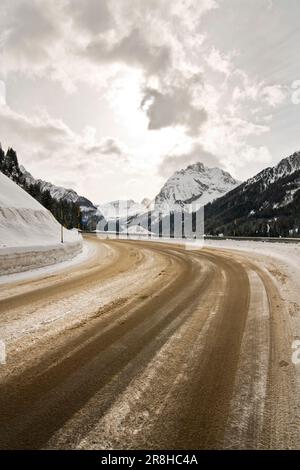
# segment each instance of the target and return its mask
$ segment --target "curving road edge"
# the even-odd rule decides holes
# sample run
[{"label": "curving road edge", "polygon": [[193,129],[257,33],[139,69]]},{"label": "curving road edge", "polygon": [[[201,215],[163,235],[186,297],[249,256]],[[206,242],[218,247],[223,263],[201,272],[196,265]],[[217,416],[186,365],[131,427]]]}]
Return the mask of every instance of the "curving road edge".
[{"label": "curving road edge", "polygon": [[0,366],[0,448],[119,449],[141,448],[162,449],[186,449],[235,448],[240,449],[299,448],[300,438],[296,418],[299,414],[299,390],[296,370],[290,359],[290,349],[293,336],[278,286],[271,274],[243,253],[205,248],[198,251],[186,251],[181,246],[146,242],[96,240],[89,238],[96,248],[93,259],[65,271],[32,281],[0,287],[1,335],[7,346],[7,364]]}]

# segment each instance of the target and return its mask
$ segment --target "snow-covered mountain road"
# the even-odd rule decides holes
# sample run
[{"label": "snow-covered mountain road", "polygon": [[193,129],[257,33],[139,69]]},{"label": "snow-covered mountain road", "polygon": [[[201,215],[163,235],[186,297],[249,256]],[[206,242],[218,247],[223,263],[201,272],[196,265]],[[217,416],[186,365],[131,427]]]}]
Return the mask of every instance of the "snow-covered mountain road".
[{"label": "snow-covered mountain road", "polygon": [[97,240],[90,237],[88,242],[95,245],[93,259],[42,279],[0,287],[0,336],[7,346],[7,364],[0,366],[0,448],[127,448],[185,449],[218,448],[300,448],[299,418],[300,414],[299,371],[291,360],[295,330],[292,318],[298,315],[298,306],[294,305],[293,315],[279,288],[283,275],[243,253],[223,249],[207,248],[197,251],[187,251],[181,246],[150,242]]}]

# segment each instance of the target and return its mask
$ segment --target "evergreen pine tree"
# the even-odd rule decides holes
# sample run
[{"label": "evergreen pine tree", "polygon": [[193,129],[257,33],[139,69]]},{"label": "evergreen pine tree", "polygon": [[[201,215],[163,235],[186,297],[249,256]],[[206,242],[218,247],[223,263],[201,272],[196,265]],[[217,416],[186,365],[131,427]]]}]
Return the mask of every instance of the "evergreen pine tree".
[{"label": "evergreen pine tree", "polygon": [[1,143],[0,144],[0,171],[2,171],[2,169],[4,162],[5,156],[5,152],[3,151]]}]

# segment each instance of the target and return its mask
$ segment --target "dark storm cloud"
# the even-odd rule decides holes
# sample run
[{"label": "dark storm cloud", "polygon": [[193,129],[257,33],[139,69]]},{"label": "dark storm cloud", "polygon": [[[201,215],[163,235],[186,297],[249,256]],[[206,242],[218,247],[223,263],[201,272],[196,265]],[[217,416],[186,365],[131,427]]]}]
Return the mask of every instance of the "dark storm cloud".
[{"label": "dark storm cloud", "polygon": [[199,108],[193,105],[192,100],[191,92],[188,87],[184,88],[175,87],[166,93],[162,93],[156,90],[146,88],[143,100],[141,104],[142,109],[145,109],[149,120],[149,124],[148,126],[150,130],[155,130],[171,126],[181,125],[186,127],[187,132],[192,135],[197,135],[201,126],[207,119],[207,113],[203,108]]},{"label": "dark storm cloud", "polygon": [[84,51],[84,55],[91,60],[99,63],[104,62],[121,62],[133,66],[141,67],[149,74],[157,74],[166,68],[170,63],[170,49],[166,46],[155,46],[148,42],[142,33],[138,28],[135,28],[126,36],[114,44],[109,43],[103,38],[97,39],[91,42]]}]

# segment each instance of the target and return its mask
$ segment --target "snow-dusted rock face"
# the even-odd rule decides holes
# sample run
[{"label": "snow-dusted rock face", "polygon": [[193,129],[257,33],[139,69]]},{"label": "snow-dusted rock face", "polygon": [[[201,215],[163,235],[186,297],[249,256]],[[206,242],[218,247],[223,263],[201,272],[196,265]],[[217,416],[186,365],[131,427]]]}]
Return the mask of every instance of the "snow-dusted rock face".
[{"label": "snow-dusted rock face", "polygon": [[266,168],[252,178],[245,182],[245,190],[254,184],[259,185],[259,189],[260,193],[266,191],[274,184],[282,180],[281,188],[284,189],[281,196],[278,192],[275,202],[270,196],[266,199],[264,208],[272,207],[272,209],[278,209],[288,205],[293,202],[295,197],[298,197],[297,193],[300,188],[300,152],[296,152],[288,157],[283,159],[275,166]]},{"label": "snow-dusted rock face", "polygon": [[264,190],[281,178],[286,177],[300,170],[300,152],[296,152],[288,157],[281,160],[277,165],[273,167],[269,167],[263,170],[259,173],[245,182],[245,188],[257,182],[261,183],[261,189]]},{"label": "snow-dusted rock face", "polygon": [[189,166],[186,168],[176,172],[168,179],[155,199],[155,210],[164,213],[175,210],[182,209],[189,211],[192,209],[192,204],[196,204],[199,207],[204,205],[222,196],[239,185],[239,182],[232,177],[229,173],[217,168],[209,168],[199,162]]},{"label": "snow-dusted rock face", "polygon": [[221,233],[226,235],[283,237],[298,236],[300,229],[300,153],[299,151],[281,160],[276,166],[267,168],[243,183],[231,192],[207,206],[205,210],[205,220],[206,232],[214,235]]},{"label": "snow-dusted rock face", "polygon": [[38,184],[42,192],[46,191],[50,191],[51,196],[57,200],[65,199],[71,202],[77,203],[79,199],[79,195],[73,190],[57,186],[45,181],[39,179],[35,179],[23,166],[19,166],[21,171],[24,179],[27,184]]},{"label": "snow-dusted rock face", "polygon": [[27,188],[37,185],[42,194],[48,191],[53,199],[60,202],[65,201],[69,203],[76,204],[80,207],[81,219],[86,229],[95,229],[99,221],[103,221],[103,215],[101,212],[91,201],[84,197],[79,195],[76,191],[55,185],[49,182],[44,181],[40,179],[36,179],[21,165],[19,169],[20,174],[17,182],[19,181],[23,187]]},{"label": "snow-dusted rock face", "polygon": [[72,258],[74,256],[82,250],[82,239],[76,230],[63,230],[64,244],[61,243],[61,227],[52,214],[21,188],[6,176],[0,173],[0,274],[27,270],[33,267],[39,267]]},{"label": "snow-dusted rock face", "polygon": [[79,195],[76,191],[55,185],[49,182],[44,181],[40,179],[35,179],[21,164],[20,169],[22,176],[22,181],[26,182],[28,186],[29,185],[37,184],[42,192],[49,191],[51,196],[58,201],[63,200],[74,203],[78,203],[82,208],[88,208],[96,210],[96,207],[87,199]]}]

